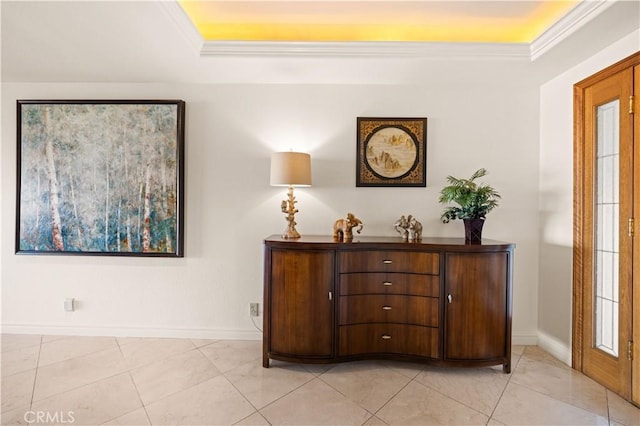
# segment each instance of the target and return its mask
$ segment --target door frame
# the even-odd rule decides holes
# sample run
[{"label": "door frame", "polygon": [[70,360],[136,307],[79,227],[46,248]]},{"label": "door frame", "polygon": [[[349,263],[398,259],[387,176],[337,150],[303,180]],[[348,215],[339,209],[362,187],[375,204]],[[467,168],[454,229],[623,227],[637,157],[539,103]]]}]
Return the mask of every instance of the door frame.
[{"label": "door frame", "polygon": [[[574,180],[573,233],[573,294],[572,305],[573,309],[572,320],[572,368],[583,372],[584,316],[583,302],[585,294],[584,285],[588,280],[584,275],[592,271],[585,271],[585,252],[594,248],[585,243],[587,239],[584,232],[587,228],[585,215],[586,207],[585,203],[589,198],[584,183],[587,176],[585,167],[593,160],[585,158],[585,139],[583,131],[585,123],[584,105],[585,104],[585,89],[626,69],[640,65],[640,51],[579,82],[574,85],[574,162],[573,176]],[[634,328],[631,333],[636,334],[640,331]],[[639,278],[634,276],[633,283],[635,288],[635,281]],[[628,108],[626,104],[621,104],[622,108]],[[639,200],[635,200],[634,204],[638,204]],[[635,134],[636,140],[640,136]]]}]

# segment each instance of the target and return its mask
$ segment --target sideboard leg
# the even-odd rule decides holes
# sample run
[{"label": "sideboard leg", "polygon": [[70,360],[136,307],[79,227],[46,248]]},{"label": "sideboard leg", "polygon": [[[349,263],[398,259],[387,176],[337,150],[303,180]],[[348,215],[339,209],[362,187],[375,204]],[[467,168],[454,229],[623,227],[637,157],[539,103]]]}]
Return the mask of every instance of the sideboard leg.
[{"label": "sideboard leg", "polygon": [[269,368],[270,366],[269,358],[268,355],[263,355],[263,367],[265,368]]},{"label": "sideboard leg", "polygon": [[510,374],[511,372],[511,363],[512,362],[508,361],[503,364],[503,372],[506,374]]}]

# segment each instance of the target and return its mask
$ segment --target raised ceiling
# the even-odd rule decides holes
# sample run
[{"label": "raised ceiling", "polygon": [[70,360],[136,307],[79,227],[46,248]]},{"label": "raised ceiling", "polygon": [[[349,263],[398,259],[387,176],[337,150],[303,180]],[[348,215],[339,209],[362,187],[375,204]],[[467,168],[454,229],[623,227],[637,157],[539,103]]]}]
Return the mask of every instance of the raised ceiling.
[{"label": "raised ceiling", "polygon": [[[33,82],[119,82],[157,82],[319,84],[420,84],[433,77],[444,84],[460,84],[458,69],[463,67],[472,75],[495,71],[494,60],[509,66],[497,67],[506,74],[527,72],[535,72],[535,78],[544,81],[627,36],[634,36],[640,28],[640,2],[636,1],[582,1],[555,25],[533,43],[399,43],[391,42],[311,43],[206,41],[201,38],[177,1],[0,1],[0,42],[1,46],[0,75],[3,82],[28,82],[21,96],[39,96],[39,87]],[[126,86],[101,86],[93,95],[109,98],[129,96]],[[82,86],[60,86],[57,97],[72,97],[82,93]],[[150,96],[159,93],[176,96],[171,87],[149,89]]]},{"label": "raised ceiling", "polygon": [[523,43],[531,43],[578,4],[579,0],[525,1],[487,1],[481,0],[459,1],[455,0],[439,1],[346,1],[340,0],[324,1],[302,0],[275,1],[261,0],[248,1],[236,0],[195,1],[190,0],[179,0],[180,4],[195,27],[205,41],[314,41],[318,42],[363,41]]}]

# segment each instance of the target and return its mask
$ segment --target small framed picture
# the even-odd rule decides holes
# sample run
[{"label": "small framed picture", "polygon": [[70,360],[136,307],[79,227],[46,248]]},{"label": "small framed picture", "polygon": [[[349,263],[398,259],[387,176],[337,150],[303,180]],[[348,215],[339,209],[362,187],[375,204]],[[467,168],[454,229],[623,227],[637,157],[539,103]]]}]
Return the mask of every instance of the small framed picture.
[{"label": "small framed picture", "polygon": [[357,150],[356,187],[383,187],[387,186],[408,187],[426,187],[426,148],[427,118],[383,118],[357,117]]},{"label": "small framed picture", "polygon": [[41,254],[184,257],[184,135],[185,101],[178,100],[18,100],[17,105],[17,151],[18,155],[17,180],[16,253]]}]

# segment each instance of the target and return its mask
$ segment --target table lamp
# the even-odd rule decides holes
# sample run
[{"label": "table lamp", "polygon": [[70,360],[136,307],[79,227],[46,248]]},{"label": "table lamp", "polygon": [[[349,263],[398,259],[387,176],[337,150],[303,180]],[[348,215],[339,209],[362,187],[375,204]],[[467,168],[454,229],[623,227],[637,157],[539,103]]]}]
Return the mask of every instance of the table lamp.
[{"label": "table lamp", "polygon": [[271,158],[270,181],[271,186],[288,186],[288,199],[282,201],[281,206],[282,213],[286,213],[285,219],[288,223],[288,227],[282,235],[283,239],[293,239],[300,238],[300,235],[295,228],[295,213],[299,212],[295,207],[296,201],[293,195],[293,186],[311,186],[311,170],[310,155],[305,153],[295,152],[289,152],[280,152],[272,153]]}]

